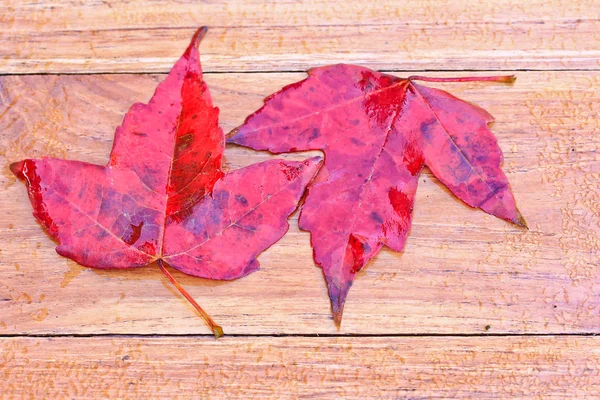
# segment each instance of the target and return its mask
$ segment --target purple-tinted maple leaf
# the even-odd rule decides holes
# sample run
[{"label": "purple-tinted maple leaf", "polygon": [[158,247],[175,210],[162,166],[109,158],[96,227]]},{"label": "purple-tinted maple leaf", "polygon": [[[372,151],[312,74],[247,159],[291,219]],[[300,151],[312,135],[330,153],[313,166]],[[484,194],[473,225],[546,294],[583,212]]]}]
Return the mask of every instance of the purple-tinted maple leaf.
[{"label": "purple-tinted maple leaf", "polygon": [[[213,106],[208,87],[203,79],[197,47],[207,28],[202,28],[197,32],[188,48],[158,88],[148,104],[134,103],[117,130],[109,162],[106,166],[52,158],[28,159],[10,165],[13,173],[26,182],[35,217],[59,243],[56,252],[85,266],[95,268],[123,268],[142,267],[157,260],[162,271],[182,290],[163,266],[162,261],[187,274],[210,279],[229,280],[244,276],[258,269],[257,255],[282,237],[288,228],[287,217],[294,211],[306,185],[317,171],[320,161],[318,157],[299,162],[272,160],[224,174],[221,170],[225,136],[218,124],[219,109]],[[220,329],[204,314],[217,336]]]},{"label": "purple-tinted maple leaf", "polygon": [[265,99],[265,105],[246,119],[245,123],[231,133],[228,141],[258,150],[268,150],[275,153],[306,150],[324,150],[325,164],[311,185],[299,219],[300,228],[310,231],[315,261],[324,271],[335,321],[339,326],[345,300],[356,273],[385,245],[396,251],[402,250],[410,227],[414,198],[421,169],[425,165],[457,196],[469,205],[524,227],[526,223],[518,211],[505,174],[501,171],[502,153],[487,124],[494,119],[483,109],[463,101],[443,91],[418,85],[415,80],[451,81],[486,80],[510,82],[514,77],[440,79],[417,77],[402,79],[353,65],[334,65],[310,70],[308,78],[288,86]]}]

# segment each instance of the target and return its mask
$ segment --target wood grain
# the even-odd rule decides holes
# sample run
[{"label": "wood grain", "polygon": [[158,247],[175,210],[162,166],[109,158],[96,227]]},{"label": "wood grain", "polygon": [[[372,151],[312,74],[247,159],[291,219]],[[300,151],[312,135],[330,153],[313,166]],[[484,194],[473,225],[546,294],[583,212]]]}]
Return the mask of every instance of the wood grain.
[{"label": "wood grain", "polygon": [[162,398],[177,399],[210,398],[278,399],[286,398],[395,399],[454,399],[459,398],[502,399],[506,398],[551,399],[595,398],[600,391],[600,339],[591,337],[451,338],[227,338],[217,341],[201,337],[163,338],[64,338],[8,338],[0,340],[0,393],[17,393],[24,398]]},{"label": "wood grain", "polygon": [[492,2],[430,0],[417,3],[387,0],[374,2],[356,1],[336,3],[322,0],[305,2],[285,1],[272,3],[255,0],[239,1],[180,2],[140,0],[122,2],[110,0],[88,2],[77,0],[23,2],[19,0],[0,0],[0,73],[166,72],[186,46],[194,30],[201,25],[209,25],[210,31],[202,46],[204,69],[208,71],[278,71],[305,70],[314,66],[341,62],[352,63],[388,70],[598,69],[600,65],[600,8],[595,0],[527,1],[501,0]]},{"label": "wood grain", "polygon": [[[600,333],[600,10],[597,0],[490,0],[355,1],[169,0],[0,0],[0,398],[338,398],[351,399],[520,398],[533,399],[596,398],[600,390],[600,338],[582,335]],[[291,72],[341,61],[391,71],[450,71],[443,76],[512,71],[519,75],[515,85],[463,84],[436,85],[489,110],[498,119],[492,128],[505,155],[505,165],[516,199],[532,230],[525,231],[469,208],[453,197],[429,172],[422,175],[417,195],[414,224],[404,253],[383,251],[358,277],[348,299],[341,332],[334,328],[321,271],[313,265],[308,233],[299,231],[295,214],[288,235],[259,257],[263,270],[230,284],[175,275],[231,336],[215,342],[190,305],[178,295],[154,265],[134,271],[93,271],[55,254],[54,244],[34,221],[24,187],[9,173],[8,163],[24,158],[50,155],[102,164],[107,161],[114,130],[133,101],[147,101],[162,75],[121,75],[117,73],[165,73],[185,48],[194,30],[204,24],[211,28],[200,49],[206,74],[226,133],[262,104],[262,97],[305,75]],[[273,157],[237,147],[226,148],[227,168],[235,168]],[[309,153],[280,156],[300,160]],[[344,337],[352,334],[388,336]]]},{"label": "wood grain", "polygon": [[[416,199],[414,225],[404,253],[384,251],[357,278],[346,305],[342,330],[337,332],[331,320],[329,305],[320,269],[313,265],[307,232],[299,232],[295,215],[288,235],[259,257],[263,270],[235,282],[218,283],[176,274],[178,279],[229,334],[331,333],[391,334],[474,333],[600,333],[600,122],[600,75],[597,71],[519,73],[515,85],[469,84],[437,85],[488,110],[498,119],[493,128],[505,156],[505,167],[518,203],[532,230],[525,231],[472,209],[459,202],[428,173],[422,176]],[[34,221],[24,187],[11,176],[7,164],[25,157],[52,155],[102,164],[107,161],[115,128],[134,100],[147,101],[161,75],[51,76],[8,76],[0,78],[0,274],[0,334],[207,333],[206,327],[154,266],[133,271],[101,272],[83,268],[55,253],[54,244]],[[206,74],[216,104],[221,107],[221,119],[225,132],[241,123],[246,115],[260,106],[263,97],[288,83],[303,78],[302,73]],[[229,168],[237,168],[272,156],[230,146],[225,150]],[[304,158],[303,153],[285,157]]]}]

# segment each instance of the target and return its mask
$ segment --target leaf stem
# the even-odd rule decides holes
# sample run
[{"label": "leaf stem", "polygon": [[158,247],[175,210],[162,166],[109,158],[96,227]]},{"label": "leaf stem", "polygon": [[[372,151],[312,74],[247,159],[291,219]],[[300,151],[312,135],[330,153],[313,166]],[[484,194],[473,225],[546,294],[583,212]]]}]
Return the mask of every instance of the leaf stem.
[{"label": "leaf stem", "polygon": [[439,78],[433,77],[428,77],[415,75],[408,78],[409,81],[414,80],[426,81],[431,82],[479,82],[486,81],[490,82],[509,83],[513,83],[516,79],[515,75],[497,76],[466,77]]},{"label": "leaf stem", "polygon": [[216,340],[224,334],[221,326],[217,325],[212,319],[201,307],[193,298],[176,280],[169,272],[165,267],[161,259],[157,261],[159,267],[163,273],[169,280],[179,291],[194,307],[204,319],[212,330]]}]

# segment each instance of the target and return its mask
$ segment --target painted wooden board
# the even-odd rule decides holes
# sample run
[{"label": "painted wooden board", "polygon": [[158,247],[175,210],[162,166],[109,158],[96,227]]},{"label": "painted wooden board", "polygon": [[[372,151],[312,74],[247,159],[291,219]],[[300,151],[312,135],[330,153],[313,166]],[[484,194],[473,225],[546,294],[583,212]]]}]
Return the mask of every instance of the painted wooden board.
[{"label": "painted wooden board", "polygon": [[430,0],[416,3],[389,0],[373,2],[358,1],[334,2],[322,0],[305,2],[219,1],[206,2],[151,0],[114,1],[42,0],[36,1],[0,0],[0,73],[167,72],[197,27],[208,24],[210,30],[202,48],[205,71],[279,71],[302,70],[319,65],[341,62],[357,63],[379,69],[396,70],[594,69],[600,68],[600,8],[595,0],[526,1],[503,0],[488,2]]},{"label": "painted wooden board", "polygon": [[[308,233],[299,231],[295,215],[288,235],[259,257],[263,270],[231,283],[218,283],[176,274],[182,283],[229,334],[337,334],[578,333],[600,333],[600,135],[599,122],[600,73],[592,71],[518,73],[515,85],[483,84],[448,84],[440,86],[489,110],[498,119],[493,128],[505,156],[505,167],[518,203],[531,228],[528,232],[469,208],[446,191],[428,172],[422,176],[416,199],[414,225],[404,253],[384,251],[357,278],[346,305],[342,329],[338,332],[333,325],[321,271],[313,265]],[[55,253],[55,246],[33,219],[25,188],[10,175],[8,164],[24,157],[50,155],[98,163],[107,162],[114,130],[130,105],[136,100],[147,101],[161,76],[138,75],[44,76],[6,76],[0,78],[0,295],[0,334],[93,334],[100,333],[181,334],[209,332],[203,323],[154,266],[133,271],[101,272],[83,268]],[[227,131],[241,123],[246,115],[261,105],[262,98],[283,85],[303,77],[302,73],[206,74],[216,104],[221,108],[223,128]],[[272,156],[230,146],[225,152],[230,169]]]},{"label": "painted wooden board", "polygon": [[15,393],[24,398],[161,398],[176,399],[209,398],[280,399],[284,398],[395,399],[447,399],[466,398],[489,399],[557,399],[596,398],[600,390],[600,339],[593,337],[529,337],[343,338],[289,338],[255,337],[225,338],[218,341],[201,337],[142,338],[102,337],[83,338],[62,337],[58,338],[5,338],[0,340],[0,393]]}]

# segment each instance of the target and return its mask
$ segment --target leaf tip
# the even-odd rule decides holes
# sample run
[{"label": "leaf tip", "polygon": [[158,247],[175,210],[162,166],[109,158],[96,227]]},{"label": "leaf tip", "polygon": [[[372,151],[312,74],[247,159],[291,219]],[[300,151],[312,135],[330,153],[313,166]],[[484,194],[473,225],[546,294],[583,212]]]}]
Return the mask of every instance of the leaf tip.
[{"label": "leaf tip", "polygon": [[232,143],[236,144],[236,140],[235,136],[238,135],[240,129],[241,128],[237,127],[232,130],[226,135],[226,139],[227,143]]},{"label": "leaf tip", "polygon": [[190,44],[197,48],[204,37],[206,35],[208,28],[207,26],[201,26],[195,33]]},{"label": "leaf tip", "polygon": [[339,331],[341,328],[341,324],[342,320],[343,310],[338,310],[340,311],[333,311],[333,319],[336,327]]},{"label": "leaf tip", "polygon": [[512,222],[519,226],[526,228],[528,231],[529,229],[528,225],[522,214],[518,211],[517,210],[517,215],[513,220]]},{"label": "leaf tip", "polygon": [[21,160],[21,161],[11,163],[9,167],[11,172],[19,179],[21,179],[21,180],[25,178],[24,171],[25,164],[25,160]]},{"label": "leaf tip", "polygon": [[337,328],[340,329],[341,325],[344,307],[348,288],[342,288],[338,287],[335,283],[328,284],[329,297],[330,297],[332,313],[334,322]]},{"label": "leaf tip", "polygon": [[199,45],[206,33],[209,27],[203,26],[197,30],[192,38],[190,43],[187,48],[183,56],[184,57],[189,59],[190,58],[199,60],[199,53],[198,51]]}]

